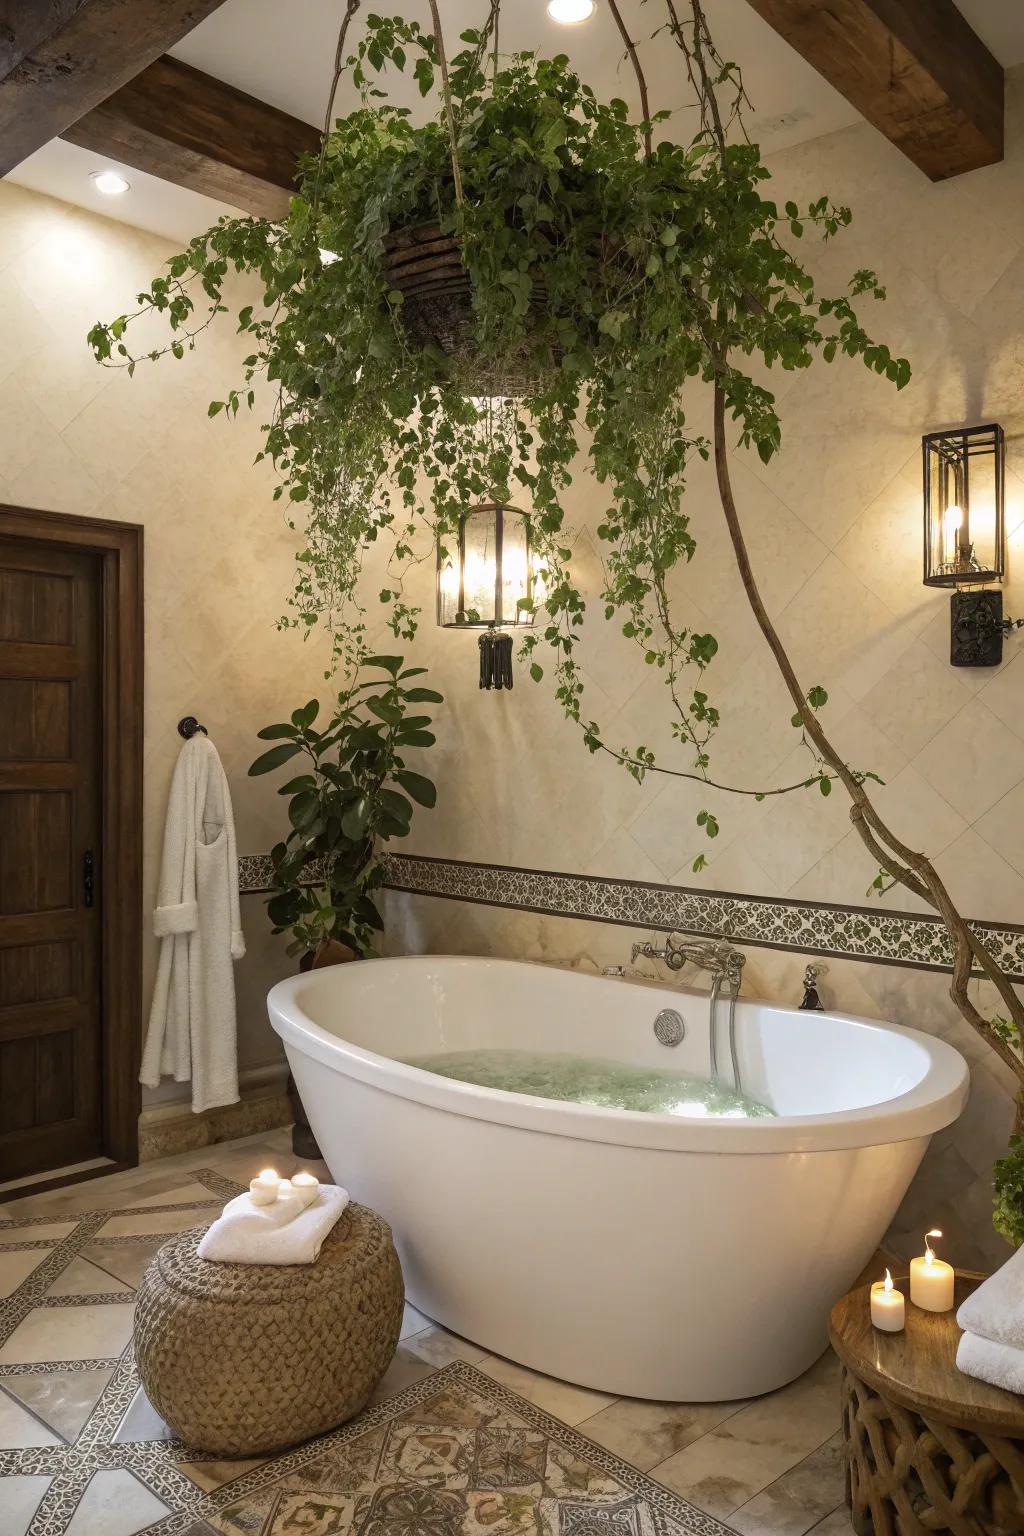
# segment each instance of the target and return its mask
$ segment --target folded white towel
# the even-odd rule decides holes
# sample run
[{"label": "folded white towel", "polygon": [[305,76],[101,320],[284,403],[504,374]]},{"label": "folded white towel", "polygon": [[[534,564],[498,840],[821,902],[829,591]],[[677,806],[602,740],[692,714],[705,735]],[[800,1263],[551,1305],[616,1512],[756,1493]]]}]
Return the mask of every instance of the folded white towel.
[{"label": "folded white towel", "polygon": [[961,1305],[957,1313],[957,1321],[961,1328],[983,1338],[1024,1351],[1024,1248],[1016,1251],[1002,1267],[980,1285]]},{"label": "folded white towel", "polygon": [[310,1264],[318,1258],[323,1242],[350,1202],[348,1192],[339,1186],[321,1184],[315,1201],[300,1211],[298,1199],[291,1197],[279,1199],[266,1206],[255,1206],[247,1192],[231,1200],[201,1240],[198,1250],[200,1258],[221,1262],[285,1265]]},{"label": "folded white towel", "polygon": [[981,1337],[970,1332],[964,1332],[959,1342],[956,1360],[957,1367],[964,1373],[1013,1393],[1024,1394],[1024,1351]]}]

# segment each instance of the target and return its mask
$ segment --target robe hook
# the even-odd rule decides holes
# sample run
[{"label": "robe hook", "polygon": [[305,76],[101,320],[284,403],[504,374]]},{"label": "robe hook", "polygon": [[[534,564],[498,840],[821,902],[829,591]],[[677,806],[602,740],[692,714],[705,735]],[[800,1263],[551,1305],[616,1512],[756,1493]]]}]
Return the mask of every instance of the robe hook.
[{"label": "robe hook", "polygon": [[207,728],[200,724],[194,716],[187,716],[178,721],[177,728],[178,734],[186,740],[190,739],[198,732],[208,736]]}]

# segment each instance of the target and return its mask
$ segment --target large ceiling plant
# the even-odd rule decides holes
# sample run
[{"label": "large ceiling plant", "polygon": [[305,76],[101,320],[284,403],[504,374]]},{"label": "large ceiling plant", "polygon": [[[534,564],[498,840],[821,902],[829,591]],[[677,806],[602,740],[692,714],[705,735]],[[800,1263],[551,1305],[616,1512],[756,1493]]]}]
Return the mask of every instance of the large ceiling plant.
[{"label": "large ceiling plant", "polygon": [[[548,653],[558,698],[591,752],[607,752],[638,778],[656,771],[757,798],[799,792],[847,794],[853,826],[879,866],[878,890],[897,881],[943,917],[954,946],[951,994],[962,1015],[1014,1073],[1020,1086],[1016,1130],[1024,1129],[1024,1064],[1019,1053],[1024,1010],[1007,977],[959,913],[930,860],[905,844],[880,816],[865,786],[875,775],[839,754],[820,720],[826,690],[798,678],[756,587],[729,474],[730,447],[753,448],[766,463],[781,447],[780,421],[761,366],[795,371],[845,354],[902,389],[911,371],[862,325],[854,301],[885,297],[873,272],[855,271],[844,293],[822,293],[796,253],[804,235],[835,236],[852,216],[823,196],[804,208],[773,201],[758,149],[743,137],[740,75],[716,53],[699,0],[658,0],[661,39],[676,46],[700,107],[700,128],[689,143],[653,142],[667,114],[652,111],[638,56],[616,0],[607,0],[636,73],[642,118],[633,122],[624,101],[599,101],[565,59],[498,53],[499,0],[449,61],[432,0],[432,29],[400,17],[366,16],[365,36],[350,54],[346,35],[360,0],[346,0],[331,98],[346,73],[361,103],[326,130],[320,156],[305,163],[287,220],[229,219],[197,238],[139,298],[137,312],[94,327],[89,339],[100,361],[133,370],[132,321],[158,310],[171,325],[168,345],[142,356],[181,355],[223,307],[224,281],[233,269],[258,276],[264,300],[237,315],[251,346],[243,379],[209,410],[234,415],[265,378],[275,391],[264,444],[305,535],[288,624],[331,626],[338,661],[351,668],[363,647],[364,622],[357,591],[364,552],[383,537],[392,541],[391,575],[381,595],[395,634],[411,640],[419,619],[402,581],[424,525],[443,548],[464,509],[489,498],[531,506],[545,600],[524,646],[538,682]],[[809,756],[807,773],[792,785],[734,786],[717,781],[710,756],[719,716],[707,678],[718,644],[674,612],[669,576],[697,552],[683,496],[692,457],[714,458],[723,513],[748,601],[782,675]],[[662,678],[682,765],[659,763],[645,747],[612,746],[587,711],[577,653],[587,603],[575,582],[562,502],[580,452],[606,495],[604,619],[618,624]],[[387,70],[410,73],[436,111],[421,122],[389,102],[379,83]],[[712,438],[691,427],[684,404],[691,379],[713,390]],[[985,1018],[967,994],[972,969],[994,982],[1007,1017]],[[1012,1197],[1003,1201],[1000,1230],[1024,1241],[1024,1212]],[[1000,1176],[1010,1191],[1024,1161],[1019,1142]],[[710,838],[718,834],[717,816],[702,810],[697,819]]]}]

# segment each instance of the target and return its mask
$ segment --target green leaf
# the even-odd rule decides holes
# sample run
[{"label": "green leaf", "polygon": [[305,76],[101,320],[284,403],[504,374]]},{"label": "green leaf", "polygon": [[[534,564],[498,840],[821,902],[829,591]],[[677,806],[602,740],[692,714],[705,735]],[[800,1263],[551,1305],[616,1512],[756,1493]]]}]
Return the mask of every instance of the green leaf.
[{"label": "green leaf", "polygon": [[256,733],[259,739],[272,740],[286,738],[295,740],[296,732],[294,725],[281,723],[268,726],[263,728]]},{"label": "green leaf", "polygon": [[433,734],[424,730],[413,730],[406,732],[399,732],[396,737],[397,743],[402,746],[416,746],[425,747],[433,745],[436,739]]},{"label": "green leaf", "polygon": [[395,677],[401,667],[403,660],[402,656],[372,655],[364,658],[362,663],[364,667],[383,669]]},{"label": "green leaf", "polygon": [[291,717],[293,726],[301,730],[308,728],[316,717],[319,710],[319,701],[314,697],[304,706],[294,711]]},{"label": "green leaf", "polygon": [[348,807],[341,819],[341,825],[344,836],[355,842],[364,836],[369,821],[370,809],[370,804],[367,796],[362,795]]},{"label": "green leaf", "polygon": [[422,687],[416,687],[408,690],[403,690],[403,695],[408,703],[444,703],[443,695],[431,689]]},{"label": "green leaf", "polygon": [[395,779],[417,803],[425,807],[430,808],[436,804],[437,794],[436,788],[432,781],[422,775],[404,769],[395,773]]},{"label": "green leaf", "polygon": [[258,776],[272,771],[286,762],[303,749],[296,743],[287,743],[273,748],[255,760],[248,770],[249,776]]}]

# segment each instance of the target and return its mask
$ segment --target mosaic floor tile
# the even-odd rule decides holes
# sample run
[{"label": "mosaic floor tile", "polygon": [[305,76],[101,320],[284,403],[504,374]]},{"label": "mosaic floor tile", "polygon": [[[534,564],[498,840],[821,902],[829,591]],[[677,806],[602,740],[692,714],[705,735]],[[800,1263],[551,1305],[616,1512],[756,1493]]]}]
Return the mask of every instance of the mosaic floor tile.
[{"label": "mosaic floor tile", "polygon": [[[207,1220],[237,1188],[227,1171],[243,1181],[269,1161],[286,1168],[286,1136],[254,1138],[217,1152],[218,1173],[191,1154],[172,1160],[175,1171],[105,1180],[94,1204],[71,1221],[50,1221],[38,1198],[8,1208],[9,1236],[0,1258],[36,1254],[47,1267],[41,1280],[30,1270],[0,1305],[0,1432],[0,1536],[159,1536],[402,1536],[728,1536],[715,1514],[745,1503],[743,1536],[802,1536],[817,1522],[819,1536],[836,1536],[833,1447],[818,1448],[834,1431],[834,1366],[824,1359],[799,1383],[755,1403],[687,1406],[618,1401],[485,1354],[409,1307],[400,1348],[366,1411],[352,1424],[277,1458],[218,1463],[174,1439],[141,1390],[128,1344],[134,1291],[164,1235]],[[731,1497],[709,1498],[709,1486],[731,1475]]]}]

